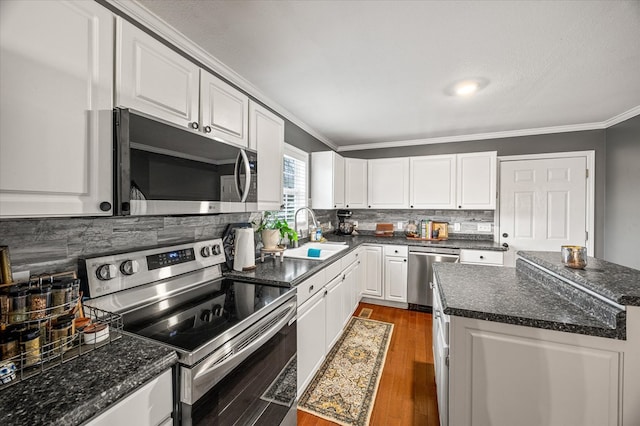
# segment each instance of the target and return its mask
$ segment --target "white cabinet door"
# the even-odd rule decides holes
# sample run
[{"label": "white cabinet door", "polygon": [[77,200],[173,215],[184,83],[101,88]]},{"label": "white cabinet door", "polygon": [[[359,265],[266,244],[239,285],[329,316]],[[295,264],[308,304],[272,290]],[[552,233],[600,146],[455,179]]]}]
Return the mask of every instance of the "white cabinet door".
[{"label": "white cabinet door", "polygon": [[282,182],[283,174],[284,130],[284,121],[270,111],[251,100],[249,112],[250,121],[249,128],[249,139],[251,147],[257,149],[258,163],[258,185],[257,189],[258,205],[257,210],[280,210],[282,202],[283,186]]},{"label": "white cabinet door", "polygon": [[116,104],[121,107],[130,108],[159,118],[183,127],[199,128],[199,68],[194,64],[162,43],[123,19],[118,18],[116,40],[117,57],[116,68]]},{"label": "white cabinet door", "polygon": [[338,339],[344,323],[343,293],[343,278],[341,273],[329,283],[327,284],[326,288],[327,292],[326,299],[326,351],[328,352]]},{"label": "white cabinet door", "polygon": [[382,275],[383,265],[382,246],[365,246],[363,250],[364,274],[362,295],[367,297],[382,298],[383,296],[383,285]]},{"label": "white cabinet door", "polygon": [[356,267],[358,266],[357,261],[346,269],[343,274],[343,293],[343,328],[351,317],[355,309],[356,303],[354,303],[358,291],[356,279],[357,279],[357,274]]},{"label": "white cabinet door", "polygon": [[169,369],[125,398],[109,408],[104,412],[86,423],[89,426],[132,425],[155,425],[164,424],[171,416],[173,409],[173,386],[171,369]]},{"label": "white cabinet door", "polygon": [[367,208],[367,178],[368,180],[367,167],[368,161],[363,159],[345,158],[345,207],[351,209],[362,209]]},{"label": "white cabinet door", "polygon": [[236,144],[245,147],[249,147],[249,100],[248,96],[206,71],[201,70],[200,85],[200,125],[205,135],[220,141]]},{"label": "white cabinet door", "polygon": [[456,154],[453,155],[443,155],[416,157],[410,157],[410,208],[421,209],[456,209]]},{"label": "white cabinet door", "polygon": [[338,154],[332,151],[326,151],[322,152],[314,152],[311,156],[311,186],[312,208],[317,209],[326,209],[343,208],[345,199],[344,185],[345,183],[345,159]]},{"label": "white cabinet door", "polygon": [[325,290],[321,290],[298,307],[297,316],[297,390],[298,396],[300,396],[323,361],[326,353],[326,343],[325,339],[326,329],[326,315]]},{"label": "white cabinet door", "polygon": [[382,159],[368,160],[368,208],[383,209],[409,208],[409,158],[390,158],[388,159]]},{"label": "white cabinet door", "polygon": [[353,294],[352,301],[353,305],[351,311],[353,314],[357,308],[361,298],[362,293],[363,271],[363,267],[362,262],[360,259],[361,255],[359,252],[358,259],[354,265],[353,276]]},{"label": "white cabinet door", "polygon": [[2,1],[0,7],[0,217],[14,217],[112,215],[112,136],[113,48],[114,17],[108,10],[94,2],[24,1]]},{"label": "white cabinet door", "polygon": [[486,152],[462,154],[457,154],[457,204],[459,209],[495,209],[497,193],[496,194],[497,156],[497,152]]},{"label": "white cabinet door", "polygon": [[385,300],[407,303],[407,257],[385,256],[384,274],[385,278],[384,282],[385,286]]}]

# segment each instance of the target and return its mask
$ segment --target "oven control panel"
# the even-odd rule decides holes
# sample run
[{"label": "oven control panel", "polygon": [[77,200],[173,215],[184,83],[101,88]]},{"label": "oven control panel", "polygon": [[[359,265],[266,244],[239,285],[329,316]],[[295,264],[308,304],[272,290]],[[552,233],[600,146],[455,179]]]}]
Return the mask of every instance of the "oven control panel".
[{"label": "oven control panel", "polygon": [[79,268],[84,296],[93,298],[166,279],[207,268],[216,267],[225,262],[225,257],[221,239],[215,239],[177,245],[81,259]]}]

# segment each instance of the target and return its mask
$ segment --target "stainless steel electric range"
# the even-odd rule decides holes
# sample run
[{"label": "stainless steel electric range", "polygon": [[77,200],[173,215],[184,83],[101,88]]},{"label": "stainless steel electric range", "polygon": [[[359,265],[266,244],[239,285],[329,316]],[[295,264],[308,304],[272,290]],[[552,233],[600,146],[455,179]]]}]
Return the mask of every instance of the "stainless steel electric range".
[{"label": "stainless steel electric range", "polygon": [[295,421],[296,309],[295,289],[262,285],[224,279],[220,270],[225,258],[221,239],[216,239],[80,259],[80,270],[84,295],[88,297],[86,304],[123,315],[124,331],[142,338],[151,340],[174,349],[178,354],[179,362],[175,369],[175,424],[258,425],[278,425],[286,418]]}]

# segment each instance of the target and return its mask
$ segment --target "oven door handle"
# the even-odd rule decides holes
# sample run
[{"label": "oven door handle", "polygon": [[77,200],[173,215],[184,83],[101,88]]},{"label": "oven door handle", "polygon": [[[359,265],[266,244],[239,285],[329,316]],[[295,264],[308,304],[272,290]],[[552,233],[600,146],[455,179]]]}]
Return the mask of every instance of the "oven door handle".
[{"label": "oven door handle", "polygon": [[[249,357],[252,353],[275,335],[292,320],[296,318],[296,303],[294,299],[274,311],[228,343],[216,351],[198,365],[191,369],[187,383],[183,382],[181,400],[188,404],[192,404],[203,394],[214,386],[232,370]],[[269,323],[269,329],[262,331],[260,330]],[[275,318],[281,318],[271,325]]]}]

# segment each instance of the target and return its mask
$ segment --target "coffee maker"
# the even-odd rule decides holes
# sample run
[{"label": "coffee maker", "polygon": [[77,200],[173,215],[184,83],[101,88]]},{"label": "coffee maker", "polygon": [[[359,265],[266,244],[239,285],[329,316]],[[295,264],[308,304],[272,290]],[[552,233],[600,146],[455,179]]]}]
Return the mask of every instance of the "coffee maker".
[{"label": "coffee maker", "polygon": [[352,211],[348,210],[344,210],[340,209],[342,210],[337,210],[337,215],[339,223],[338,226],[337,233],[343,235],[351,235],[353,231],[353,224],[349,221],[344,221],[352,217]]}]

